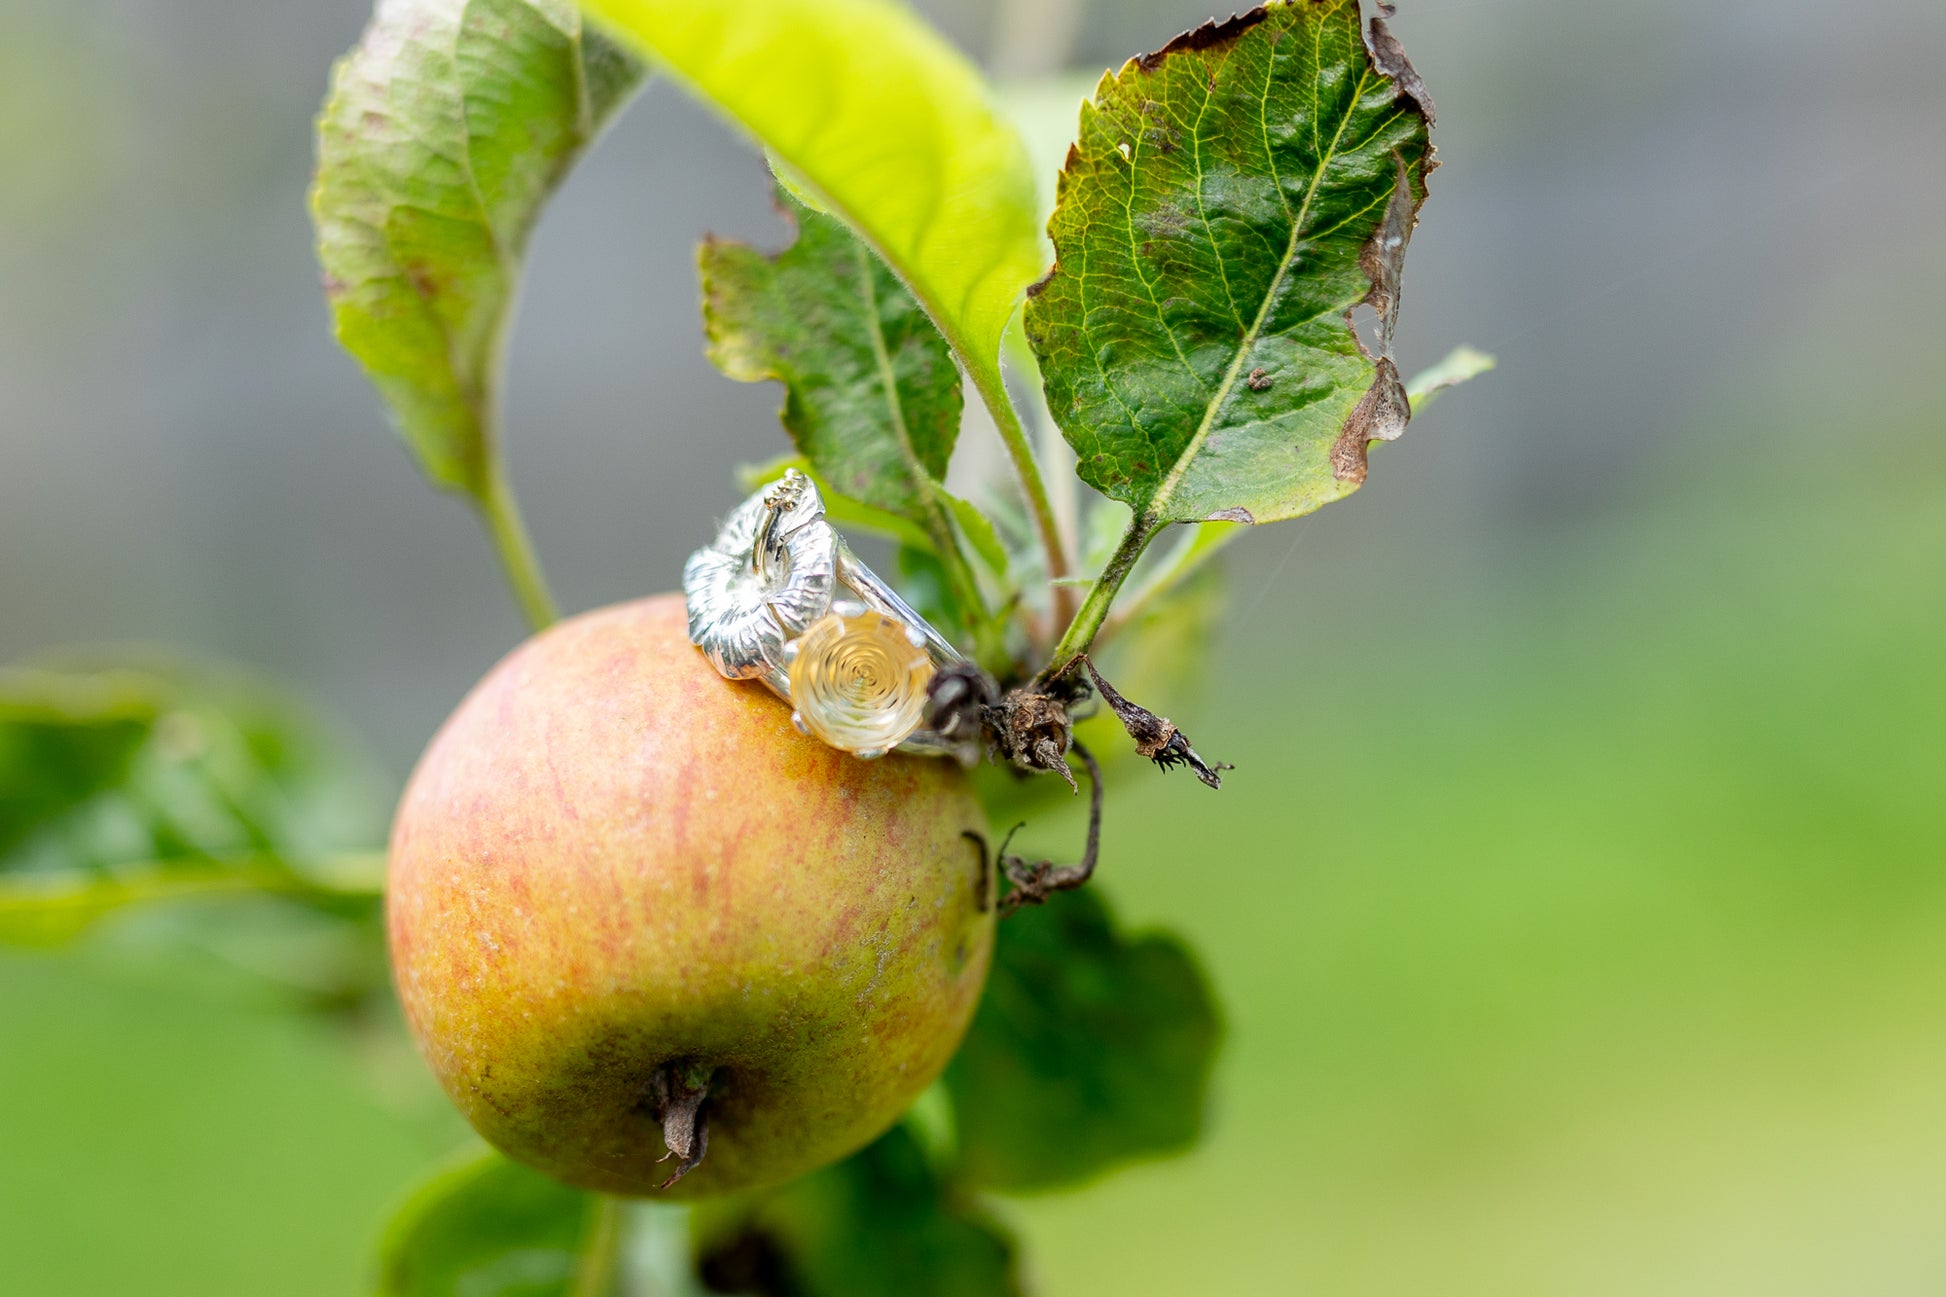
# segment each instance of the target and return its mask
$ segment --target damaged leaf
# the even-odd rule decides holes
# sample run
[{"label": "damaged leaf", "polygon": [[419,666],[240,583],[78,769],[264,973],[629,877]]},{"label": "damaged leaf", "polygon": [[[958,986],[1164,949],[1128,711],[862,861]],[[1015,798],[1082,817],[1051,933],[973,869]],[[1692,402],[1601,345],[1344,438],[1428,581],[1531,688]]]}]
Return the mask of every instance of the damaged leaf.
[{"label": "damaged leaf", "polygon": [[318,165],[310,203],[337,337],[377,386],[405,440],[435,483],[484,499],[494,488],[499,365],[527,239],[549,195],[640,81],[640,67],[584,24],[572,0],[381,0],[358,46],[337,64],[317,130]]},{"label": "damaged leaf", "polygon": [[1168,934],[1127,935],[1120,931],[1097,886],[1051,895],[1042,906],[1022,908],[1000,925],[988,987],[966,1040],[948,1070],[964,1175],[973,1185],[1004,1190],[1046,1189],[1089,1179],[1126,1160],[1178,1153],[1193,1144],[1202,1130],[1210,1073],[1221,1034],[1219,1014],[1207,981],[1183,942]]},{"label": "damaged leaf", "polygon": [[[1385,319],[1397,313],[1397,266],[1431,167],[1427,115],[1400,51],[1380,24],[1368,35],[1355,0],[1273,4],[1223,23],[1211,23],[1105,77],[1082,110],[1079,140],[1069,156],[1050,229],[1059,261],[1031,296],[1025,317],[1052,411],[1077,455],[1083,479],[1136,510],[1138,527],[1214,519],[1261,523],[1297,516],[1343,496],[1359,485],[1365,441],[1395,435],[1406,418],[1404,395],[1386,355],[1368,355],[1348,320],[1352,308],[1369,301]],[[1395,75],[1374,63],[1375,46]]]},{"label": "damaged leaf", "polygon": [[910,1129],[901,1124],[852,1157],[774,1191],[751,1198],[701,1204],[695,1214],[697,1271],[708,1291],[778,1297],[1017,1297],[1021,1292],[1012,1237],[958,1187],[940,1177]]},{"label": "damaged leaf", "polygon": [[595,1297],[611,1290],[619,1224],[615,1202],[564,1185],[493,1152],[485,1152],[435,1176],[418,1188],[394,1217],[381,1241],[377,1297],[470,1297],[475,1293],[523,1297]]},{"label": "damaged leaf", "polygon": [[773,257],[739,243],[708,240],[699,253],[709,359],[729,377],[746,382],[779,380],[788,393],[781,418],[801,454],[837,492],[928,527],[946,522],[937,491],[957,438],[962,407],[960,380],[949,347],[896,276],[836,219],[814,212],[781,193],[778,201],[798,231],[794,243]]},{"label": "damaged leaf", "polygon": [[998,390],[1001,337],[1023,290],[1043,269],[1035,214],[1035,185],[1021,137],[993,111],[977,69],[905,6],[890,0],[812,0],[754,5],[727,0],[584,0],[584,8],[675,80],[733,120],[764,146],[796,192],[856,230],[912,290],[983,392]]}]

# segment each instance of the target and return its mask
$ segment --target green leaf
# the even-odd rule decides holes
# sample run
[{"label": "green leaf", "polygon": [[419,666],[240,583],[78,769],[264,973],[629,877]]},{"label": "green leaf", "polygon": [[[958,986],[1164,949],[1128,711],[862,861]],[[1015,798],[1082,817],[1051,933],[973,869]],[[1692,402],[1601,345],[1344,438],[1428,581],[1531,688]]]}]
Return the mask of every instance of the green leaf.
[{"label": "green leaf", "polygon": [[966,1041],[948,1069],[964,1176],[972,1185],[1007,1190],[1045,1189],[1085,1180],[1125,1160],[1180,1152],[1194,1143],[1202,1129],[1210,1073],[1221,1032],[1219,1013],[1204,976],[1182,942],[1162,933],[1130,938],[1119,931],[1097,887],[1055,894],[1044,907],[1020,909],[1001,925],[988,987]]},{"label": "green leaf", "polygon": [[338,338],[378,387],[406,440],[434,481],[485,500],[494,489],[500,357],[528,237],[547,197],[640,80],[639,69],[606,40],[585,32],[572,0],[382,0],[359,45],[338,63],[318,126],[318,167],[311,200],[325,282]]},{"label": "green leaf", "polygon": [[981,509],[963,498],[947,493],[941,494],[961,532],[988,570],[1003,580],[1010,576],[1012,565],[1011,558],[995,524]]},{"label": "green leaf", "polygon": [[[1404,87],[1418,83],[1379,19],[1372,33],[1382,61],[1368,50],[1356,0],[1273,4],[1224,23],[1208,25],[1104,77],[1083,114],[1050,227],[1058,258],[1054,272],[1031,294],[1025,318],[1052,411],[1077,455],[1082,478],[1137,511],[1139,527],[1215,518],[1264,522],[1301,515],[1357,488],[1368,440],[1396,435],[1404,416],[1360,398],[1391,395],[1398,379],[1386,351],[1396,298],[1396,271],[1429,167],[1428,112]],[[1368,300],[1381,309],[1382,355],[1368,358],[1347,320],[1352,307]]]},{"label": "green leaf", "polygon": [[796,227],[796,238],[785,251],[769,257],[743,244],[708,239],[699,254],[708,356],[728,377],[745,382],[779,380],[787,391],[781,421],[818,478],[840,496],[908,521],[924,536],[928,579],[936,574],[938,603],[947,613],[942,630],[980,642],[982,659],[998,660],[1005,652],[976,577],[961,548],[954,515],[977,512],[948,496],[941,484],[958,434],[962,410],[961,380],[949,346],[898,278],[840,220],[807,207],[780,189],[778,205]]},{"label": "green leaf", "polygon": [[[699,253],[709,357],[726,375],[743,382],[777,380],[787,388],[781,420],[819,480],[840,496],[909,521],[918,529],[941,578],[941,596],[963,633],[986,634],[988,617],[982,592],[961,548],[955,518],[978,525],[978,511],[946,494],[941,484],[957,438],[962,410],[959,370],[945,341],[901,282],[843,223],[780,193],[779,204],[798,229],[793,245],[773,258],[737,243],[708,240]],[[990,525],[979,539],[984,557],[994,542]]]},{"label": "green leaf", "polygon": [[957,437],[962,409],[959,375],[947,344],[896,276],[839,222],[780,195],[780,205],[798,229],[794,243],[772,258],[743,244],[712,240],[704,242],[699,255],[709,358],[729,377],[746,382],[777,380],[787,388],[782,420],[799,450],[821,476],[841,494],[912,520],[930,531],[947,525],[938,491]]},{"label": "green leaf", "polygon": [[977,385],[998,377],[1001,336],[1023,290],[1043,269],[1034,214],[1034,181],[1018,134],[995,114],[977,70],[932,29],[895,0],[799,0],[789,3],[724,0],[584,0],[583,8],[610,26],[617,36],[762,142],[797,193],[855,229],[898,273],[960,355]]},{"label": "green leaf", "polygon": [[788,1293],[795,1297],[1014,1297],[1021,1292],[1013,1242],[1000,1226],[935,1171],[914,1134],[902,1124],[848,1159],[756,1199],[700,1205],[695,1219],[699,1273],[711,1292]]},{"label": "green leaf", "polygon": [[376,779],[345,743],[301,707],[229,671],[174,662],[77,658],[0,672],[0,940],[41,944],[69,939],[112,910],[139,903],[215,893],[270,891],[351,916],[374,911],[383,857],[365,849],[384,832]]},{"label": "green leaf", "polygon": [[377,1297],[604,1297],[613,1290],[619,1223],[616,1201],[571,1188],[489,1151],[439,1174],[420,1187],[393,1218],[381,1244]]},{"label": "green leaf", "polygon": [[1410,401],[1415,414],[1422,412],[1444,390],[1462,384],[1493,370],[1497,365],[1497,357],[1467,345],[1456,348],[1440,361],[1415,375],[1406,385]]}]

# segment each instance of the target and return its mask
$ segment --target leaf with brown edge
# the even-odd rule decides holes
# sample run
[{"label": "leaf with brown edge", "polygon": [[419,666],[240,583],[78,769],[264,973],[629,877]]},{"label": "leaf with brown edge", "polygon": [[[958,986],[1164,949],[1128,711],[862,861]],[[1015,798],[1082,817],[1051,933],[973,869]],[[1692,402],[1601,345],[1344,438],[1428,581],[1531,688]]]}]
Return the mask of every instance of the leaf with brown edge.
[{"label": "leaf with brown edge", "polygon": [[358,45],[337,64],[317,129],[318,163],[310,202],[336,335],[378,389],[406,442],[434,482],[485,499],[494,469],[500,356],[518,286],[525,244],[547,198],[640,81],[641,67],[584,23],[571,0],[381,0]]},{"label": "leaf with brown edge", "polygon": [[1396,262],[1424,194],[1432,157],[1422,88],[1382,23],[1367,34],[1356,0],[1275,4],[1196,30],[1104,77],[1083,113],[1049,229],[1058,255],[1056,269],[1031,295],[1025,318],[1054,416],[1077,453],[1083,480],[1135,509],[1139,528],[1218,518],[1262,523],[1297,516],[1348,494],[1361,481],[1364,446],[1401,430],[1408,407],[1387,356],[1367,354],[1348,317],[1363,302],[1397,313]]}]

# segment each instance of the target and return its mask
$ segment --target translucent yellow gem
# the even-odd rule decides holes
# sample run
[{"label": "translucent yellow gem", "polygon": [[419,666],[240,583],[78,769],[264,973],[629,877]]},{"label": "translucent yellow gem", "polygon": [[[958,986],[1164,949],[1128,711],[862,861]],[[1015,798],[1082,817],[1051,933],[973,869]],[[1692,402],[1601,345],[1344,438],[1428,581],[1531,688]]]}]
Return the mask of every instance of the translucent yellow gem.
[{"label": "translucent yellow gem", "polygon": [[822,617],[791,645],[790,692],[800,729],[830,746],[872,757],[893,749],[920,726],[927,698],[927,689],[936,669],[926,651],[913,643],[905,624],[874,611],[833,612]]}]

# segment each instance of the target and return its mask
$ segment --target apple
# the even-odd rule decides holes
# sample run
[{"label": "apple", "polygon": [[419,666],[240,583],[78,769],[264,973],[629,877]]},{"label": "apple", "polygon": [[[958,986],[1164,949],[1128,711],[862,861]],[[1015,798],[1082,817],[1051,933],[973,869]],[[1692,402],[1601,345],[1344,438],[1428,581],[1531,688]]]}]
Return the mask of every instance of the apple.
[{"label": "apple", "polygon": [[754,683],[725,681],[687,640],[683,599],[667,594],[578,616],[530,640],[489,672],[441,729],[411,777],[393,829],[386,919],[394,974],[411,1032],[447,1093],[481,1136],[509,1155],[573,1185],[620,1194],[652,1194],[685,1167],[669,1196],[700,1197],[783,1181],[845,1156],[883,1132],[946,1065],[974,1012],[989,965],[994,923],[980,809],[965,774],[949,761],[900,755],[867,762],[795,732],[787,706]]}]

